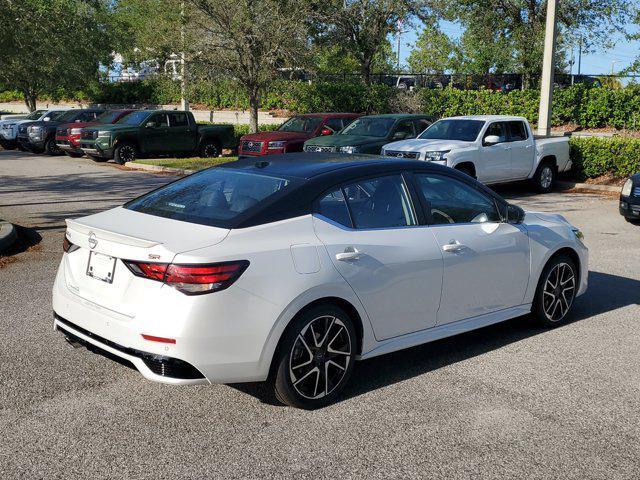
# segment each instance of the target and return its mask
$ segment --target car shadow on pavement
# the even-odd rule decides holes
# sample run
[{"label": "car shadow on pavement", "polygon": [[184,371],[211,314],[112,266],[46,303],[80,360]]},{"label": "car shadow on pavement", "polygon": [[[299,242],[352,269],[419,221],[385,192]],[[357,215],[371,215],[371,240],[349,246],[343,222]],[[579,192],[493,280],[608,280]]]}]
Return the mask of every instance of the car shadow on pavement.
[{"label": "car shadow on pavement", "polygon": [[[354,372],[349,384],[336,402],[341,402],[380,388],[395,384],[500,348],[536,335],[543,334],[549,330],[538,326],[530,316],[522,316],[511,320],[452,337],[356,363]],[[605,273],[591,271],[589,275],[589,288],[585,294],[577,299],[570,319],[564,326],[627,306],[640,304],[640,281]],[[266,384],[261,383],[229,385],[270,405],[281,405]]]}]

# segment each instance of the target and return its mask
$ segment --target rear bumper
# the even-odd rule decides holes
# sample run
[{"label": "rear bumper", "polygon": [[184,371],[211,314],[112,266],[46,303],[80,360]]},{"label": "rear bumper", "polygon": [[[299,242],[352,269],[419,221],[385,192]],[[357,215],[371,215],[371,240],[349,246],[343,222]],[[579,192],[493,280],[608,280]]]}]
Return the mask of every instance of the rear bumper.
[{"label": "rear bumper", "polygon": [[619,204],[619,213],[623,216],[627,218],[634,219],[640,219],[640,198],[632,197],[625,197],[621,196]]}]

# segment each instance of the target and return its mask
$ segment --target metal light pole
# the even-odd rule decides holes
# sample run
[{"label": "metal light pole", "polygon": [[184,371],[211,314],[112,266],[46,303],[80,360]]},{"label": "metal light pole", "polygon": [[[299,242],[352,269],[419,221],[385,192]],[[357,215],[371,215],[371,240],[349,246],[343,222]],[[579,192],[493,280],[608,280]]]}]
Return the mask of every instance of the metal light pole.
[{"label": "metal light pole", "polygon": [[538,127],[538,135],[549,135],[551,122],[555,59],[556,37],[556,0],[548,0],[547,7],[545,38],[540,101]]}]

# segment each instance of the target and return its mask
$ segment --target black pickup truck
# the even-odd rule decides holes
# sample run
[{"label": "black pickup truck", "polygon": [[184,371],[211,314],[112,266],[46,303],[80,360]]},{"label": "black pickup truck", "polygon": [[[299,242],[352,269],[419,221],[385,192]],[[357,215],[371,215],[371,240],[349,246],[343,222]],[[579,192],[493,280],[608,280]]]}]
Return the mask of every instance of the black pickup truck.
[{"label": "black pickup truck", "polygon": [[114,124],[89,127],[81,129],[80,147],[85,154],[96,161],[105,161],[113,159],[120,165],[144,156],[191,156],[212,157],[219,156],[223,148],[235,148],[235,139],[233,125],[197,125],[193,114],[187,111],[165,110],[145,110],[131,113]]}]

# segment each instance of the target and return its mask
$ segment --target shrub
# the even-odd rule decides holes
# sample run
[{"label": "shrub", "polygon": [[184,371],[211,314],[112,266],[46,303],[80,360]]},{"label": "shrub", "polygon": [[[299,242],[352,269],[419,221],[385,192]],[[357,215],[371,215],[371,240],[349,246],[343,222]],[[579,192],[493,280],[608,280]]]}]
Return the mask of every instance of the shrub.
[{"label": "shrub", "polygon": [[572,137],[570,141],[570,156],[573,162],[573,169],[580,178],[591,178],[607,174],[612,174],[618,177],[627,177],[640,171],[640,139],[636,138],[614,137],[609,138],[597,137]]}]

